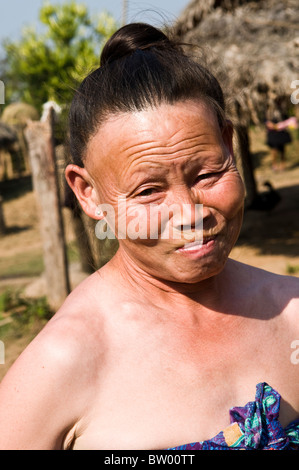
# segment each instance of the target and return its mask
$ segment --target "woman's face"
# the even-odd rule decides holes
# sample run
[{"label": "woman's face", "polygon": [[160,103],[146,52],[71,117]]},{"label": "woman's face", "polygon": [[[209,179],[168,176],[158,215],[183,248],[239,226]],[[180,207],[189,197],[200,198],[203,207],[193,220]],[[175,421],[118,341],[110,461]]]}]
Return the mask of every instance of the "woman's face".
[{"label": "woman's face", "polygon": [[[89,143],[85,167],[93,183],[99,204],[103,204],[110,224],[114,226],[120,242],[120,249],[130,260],[148,273],[169,281],[193,283],[212,276],[221,271],[238,236],[242,222],[244,189],[233,158],[231,142],[232,134],[230,124],[221,132],[215,113],[204,103],[197,101],[183,101],[173,105],[163,104],[156,108],[134,113],[121,114],[111,118],[103,124]],[[114,208],[112,212],[107,211],[108,207]]]}]

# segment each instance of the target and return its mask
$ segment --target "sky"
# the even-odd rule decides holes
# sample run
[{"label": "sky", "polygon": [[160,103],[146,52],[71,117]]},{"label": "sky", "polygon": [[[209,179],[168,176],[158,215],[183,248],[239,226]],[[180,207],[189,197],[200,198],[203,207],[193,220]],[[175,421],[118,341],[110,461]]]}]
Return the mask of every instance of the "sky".
[{"label": "sky", "polygon": [[[2,43],[3,39],[8,38],[15,40],[19,38],[22,28],[25,26],[38,24],[38,13],[45,0],[0,0],[0,43]],[[139,21],[149,22],[160,27],[163,23],[170,23],[176,19],[189,2],[189,0],[150,0],[146,1],[132,0],[127,0],[127,9],[128,13],[126,22]],[[111,13],[118,22],[121,23],[124,0],[78,0],[79,3],[84,3],[88,8],[91,14],[106,10]],[[66,0],[51,0],[53,4],[62,3]]]}]

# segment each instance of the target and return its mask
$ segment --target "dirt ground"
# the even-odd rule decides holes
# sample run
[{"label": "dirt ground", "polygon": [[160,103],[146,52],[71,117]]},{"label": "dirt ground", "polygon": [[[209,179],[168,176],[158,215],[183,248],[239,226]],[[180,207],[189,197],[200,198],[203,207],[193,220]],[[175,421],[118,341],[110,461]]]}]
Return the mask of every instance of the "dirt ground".
[{"label": "dirt ground", "polygon": [[[252,148],[256,162],[255,176],[260,191],[266,191],[262,184],[266,181],[270,181],[281,197],[281,201],[272,211],[268,212],[253,210],[245,212],[243,227],[238,241],[230,256],[239,261],[280,274],[288,274],[299,276],[299,154],[297,160],[292,158],[284,172],[274,172],[271,168],[271,163],[268,149],[253,135]],[[8,263],[26,262],[26,252],[32,257],[36,253],[37,257],[42,252],[42,248],[39,229],[39,223],[35,197],[33,191],[28,191],[15,198],[11,198],[4,203],[4,213],[8,229],[8,234],[0,239],[0,267]],[[13,362],[32,338],[36,332],[34,331],[30,334],[5,344],[5,365],[0,365],[0,380]],[[15,286],[29,287],[33,285],[38,286],[39,276],[29,275],[15,276],[12,271],[11,276],[0,279],[0,292],[8,287]],[[78,263],[72,266],[73,273],[72,280],[73,287],[85,277],[84,273],[78,273]],[[67,210],[64,214],[67,230],[66,237],[69,242],[74,239]]]}]

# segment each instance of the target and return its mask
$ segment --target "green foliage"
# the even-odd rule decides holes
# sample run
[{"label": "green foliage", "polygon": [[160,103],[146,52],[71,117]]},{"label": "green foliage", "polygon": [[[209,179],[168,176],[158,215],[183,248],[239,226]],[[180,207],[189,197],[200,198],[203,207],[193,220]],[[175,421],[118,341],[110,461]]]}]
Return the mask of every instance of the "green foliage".
[{"label": "green foliage", "polygon": [[287,274],[292,275],[297,275],[299,272],[299,266],[297,265],[292,265],[288,264],[286,269],[287,273]]},{"label": "green foliage", "polygon": [[34,298],[28,298],[22,295],[21,291],[16,291],[7,289],[0,296],[0,316],[9,315],[17,324],[26,325],[32,323],[35,319],[44,320],[49,320],[53,314],[47,302],[46,297]]},{"label": "green foliage", "polygon": [[4,42],[6,71],[5,81],[6,85],[6,95],[8,100],[22,100],[40,109],[43,103],[53,100],[62,105],[70,102],[74,85],[95,67],[99,66],[99,59],[101,50],[104,44],[117,28],[116,22],[109,13],[103,12],[94,18],[90,17],[87,7],[83,4],[79,4],[74,1],[69,1],[63,4],[53,5],[47,1],[40,10],[39,18],[44,30],[40,33],[33,27],[24,29],[21,40],[14,42],[8,40]]},{"label": "green foliage", "polygon": [[7,290],[1,294],[0,297],[0,315],[3,313],[7,312],[10,308],[11,302],[11,292],[8,290]]}]

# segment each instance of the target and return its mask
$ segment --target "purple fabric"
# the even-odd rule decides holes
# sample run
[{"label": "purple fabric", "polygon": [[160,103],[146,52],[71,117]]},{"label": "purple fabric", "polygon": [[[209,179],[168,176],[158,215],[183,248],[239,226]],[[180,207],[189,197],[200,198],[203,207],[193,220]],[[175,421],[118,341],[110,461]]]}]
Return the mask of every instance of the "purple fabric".
[{"label": "purple fabric", "polygon": [[231,425],[223,431],[219,433],[212,439],[204,441],[191,443],[168,449],[169,450],[240,450],[244,449],[249,450],[299,450],[299,418],[291,423],[283,429],[279,421],[279,414],[281,397],[275,390],[265,383],[259,383],[256,388],[256,392],[255,401],[249,402],[243,407],[234,407],[229,411]]}]

